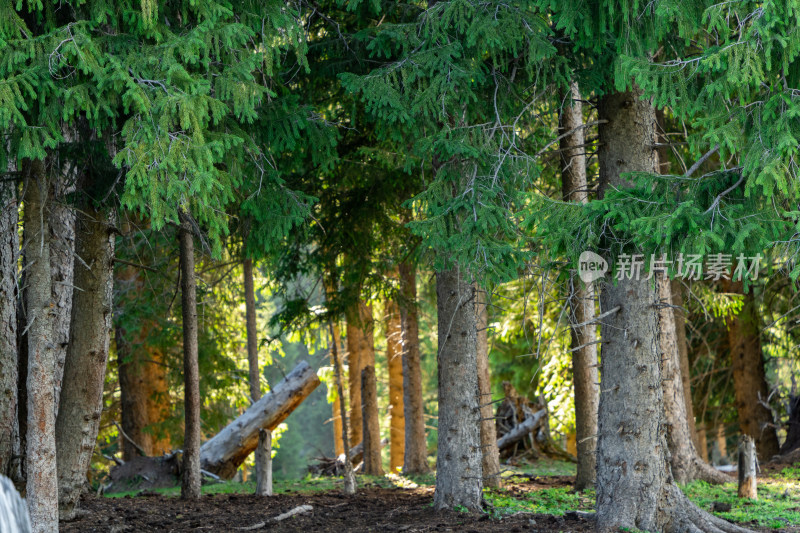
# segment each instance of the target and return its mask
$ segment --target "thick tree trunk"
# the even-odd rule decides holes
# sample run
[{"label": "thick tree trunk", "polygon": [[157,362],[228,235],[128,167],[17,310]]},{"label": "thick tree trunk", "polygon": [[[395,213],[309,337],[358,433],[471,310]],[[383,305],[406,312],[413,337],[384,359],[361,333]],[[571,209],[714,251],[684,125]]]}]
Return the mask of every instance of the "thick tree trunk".
[{"label": "thick tree trunk", "polygon": [[502,484],[500,476],[500,463],[494,409],[492,398],[488,351],[488,310],[485,293],[476,288],[478,292],[477,315],[478,320],[477,329],[477,369],[480,409],[480,436],[482,456],[482,473],[484,486],[500,488]]},{"label": "thick tree trunk", "polygon": [[[254,286],[253,267],[251,259],[245,259],[243,264],[246,316],[246,327],[248,362],[248,372],[250,396],[253,403],[261,398],[260,373],[258,351],[258,342]],[[261,431],[259,435],[259,441],[254,455],[256,475],[256,495],[272,495],[271,470],[271,432]],[[269,445],[265,441],[269,437]],[[269,483],[266,482],[269,475]]]},{"label": "thick tree trunk", "polygon": [[403,399],[403,346],[401,318],[398,303],[393,300],[387,300],[385,309],[387,352],[387,363],[389,378],[390,441],[390,473],[397,473],[403,466],[405,439],[405,417]]},{"label": "thick tree trunk", "polygon": [[146,287],[142,272],[133,267],[116,267],[114,280],[115,302],[114,324],[115,328],[114,340],[116,349],[121,402],[121,428],[130,439],[119,436],[124,461],[129,461],[140,455],[137,446],[150,456],[160,455],[171,451],[171,443],[163,432],[154,432],[153,428],[165,421],[170,416],[170,399],[167,378],[167,368],[163,352],[147,340],[149,333],[157,324],[149,317],[139,316],[131,308],[135,307],[135,300]]},{"label": "thick tree trunk", "polygon": [[198,328],[196,304],[196,286],[194,252],[192,229],[186,214],[181,214],[180,241],[181,281],[184,376],[184,411],[185,431],[184,436],[181,495],[183,499],[199,499],[201,492],[200,451],[201,438],[200,413],[201,408],[199,386],[198,351]]},{"label": "thick tree trunk", "polygon": [[62,518],[72,518],[85,482],[99,428],[104,382],[109,348],[112,312],[114,238],[110,230],[111,217],[105,212],[86,206],[79,212],[76,222],[76,258],[74,264],[74,282],[79,289],[74,292],[70,336],[56,421],[57,465],[59,492],[59,511]]},{"label": "thick tree trunk", "polygon": [[710,483],[724,483],[732,481],[729,477],[701,460],[696,451],[693,439],[694,432],[689,425],[680,366],[680,355],[678,330],[675,317],[677,312],[671,307],[673,299],[670,280],[662,274],[657,274],[657,281],[660,304],[659,315],[659,334],[662,370],[662,381],[667,439],[673,478],[678,484],[685,484],[696,479],[701,479]]},{"label": "thick tree trunk", "polygon": [[438,403],[439,411],[437,467],[434,508],[440,510],[462,506],[470,510],[477,510],[481,507],[482,495],[482,474],[480,444],[480,416],[477,371],[477,337],[476,292],[474,284],[466,280],[458,268],[437,273],[438,352]]},{"label": "thick tree trunk", "polygon": [[[672,480],[665,437],[663,397],[659,340],[658,293],[648,279],[623,279],[616,284],[606,283],[600,292],[601,312],[610,313],[602,322],[602,341],[603,367],[599,408],[599,433],[597,451],[597,530],[607,532],[627,528],[657,532],[668,531],[745,531],[695,507]],[[607,121],[600,126],[600,195],[609,187],[623,188],[631,185],[621,174],[628,172],[658,172],[655,150],[655,112],[650,102],[642,100],[639,91],[605,94],[599,104],[599,119]]]},{"label": "thick tree trunk", "polygon": [[27,474],[26,493],[33,531],[39,533],[58,531],[58,490],[56,470],[55,416],[55,389],[54,376],[56,368],[53,325],[54,321],[53,282],[51,274],[50,245],[47,222],[50,216],[48,208],[48,189],[44,163],[40,161],[28,161],[25,166],[24,223],[25,230],[26,292],[28,359],[27,386],[27,431],[26,470]]},{"label": "thick tree trunk", "polygon": [[686,312],[684,308],[683,285],[680,280],[674,278],[671,282],[672,305],[674,305],[674,317],[676,328],[676,339],[679,356],[680,375],[682,383],[687,422],[692,440],[699,455],[703,461],[707,462],[707,459],[700,450],[700,439],[695,419],[691,388],[691,373],[688,354],[688,342],[686,334]]},{"label": "thick tree trunk", "polygon": [[[594,486],[596,474],[596,449],[598,397],[597,343],[596,326],[592,321],[595,317],[594,286],[590,283],[585,285],[572,274],[569,281],[570,290],[569,299],[572,324],[584,324],[578,328],[571,328],[571,342],[576,428],[576,445],[577,467],[575,489],[580,490]],[[572,82],[561,108],[560,119],[560,133],[573,132],[560,140],[563,200],[578,203],[588,203],[588,194],[583,123],[581,96],[577,82]]]},{"label": "thick tree trunk", "polygon": [[402,326],[403,370],[403,400],[405,424],[405,453],[403,463],[403,472],[407,474],[416,473],[425,473],[430,470],[427,460],[427,442],[425,430],[422,388],[421,359],[419,339],[416,280],[416,268],[412,263],[404,262],[399,265],[400,285],[400,309]]},{"label": "thick tree trunk", "polygon": [[779,453],[779,445],[772,413],[766,404],[769,392],[765,374],[764,362],[761,345],[758,312],[752,289],[744,294],[742,282],[727,282],[728,291],[744,295],[744,304],[738,315],[728,319],[728,335],[732,364],[735,399],[741,433],[753,437],[756,443],[756,447],[760,461],[765,463]]},{"label": "thick tree trunk", "polygon": [[[374,365],[374,344],[372,307],[360,300],[348,308],[346,312],[346,324],[349,370],[350,418],[350,445],[354,446],[363,440],[363,436],[361,380],[361,371],[365,366]],[[377,410],[374,415],[377,417]]]},{"label": "thick tree trunk", "polygon": [[66,195],[74,191],[74,172],[62,172],[61,176],[51,182],[51,197],[48,222],[49,226],[50,250],[53,302],[54,306],[53,339],[56,362],[54,379],[55,389],[55,411],[57,416],[64,367],[69,339],[73,292],[75,237],[75,210],[67,204]]},{"label": "thick tree trunk", "polygon": [[15,182],[0,182],[0,474],[11,476],[10,467],[12,456],[19,452],[17,413],[18,405],[18,382],[17,319],[17,280],[19,243],[18,238],[18,206]]},{"label": "thick tree trunk", "polygon": [[200,464],[203,469],[226,479],[232,478],[241,464],[257,448],[260,429],[273,430],[288,417],[291,413],[320,383],[316,373],[305,361],[301,361],[286,377],[259,400],[253,404],[242,414],[213,437],[205,442],[200,449]]},{"label": "thick tree trunk", "polygon": [[377,385],[374,366],[370,365],[363,368],[361,374],[361,384],[362,400],[364,409],[362,418],[363,422],[364,463],[363,474],[382,477],[380,430],[378,416],[371,416],[370,412],[374,410],[377,414]]}]

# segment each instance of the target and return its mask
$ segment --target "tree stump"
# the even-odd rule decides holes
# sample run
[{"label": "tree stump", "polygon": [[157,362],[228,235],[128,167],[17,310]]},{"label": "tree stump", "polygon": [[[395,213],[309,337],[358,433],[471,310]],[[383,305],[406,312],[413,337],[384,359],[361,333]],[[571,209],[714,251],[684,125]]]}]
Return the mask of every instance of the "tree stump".
[{"label": "tree stump", "polygon": [[757,499],[757,485],[756,472],[757,464],[755,442],[752,437],[745,435],[740,440],[738,452],[738,496],[741,498]]}]

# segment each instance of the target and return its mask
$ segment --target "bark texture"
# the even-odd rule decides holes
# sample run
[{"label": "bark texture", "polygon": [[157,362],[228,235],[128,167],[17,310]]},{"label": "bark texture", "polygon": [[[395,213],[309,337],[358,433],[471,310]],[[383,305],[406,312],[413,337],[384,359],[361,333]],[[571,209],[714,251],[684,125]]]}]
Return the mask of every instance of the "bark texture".
[{"label": "bark texture", "polygon": [[390,299],[386,304],[385,314],[387,349],[386,355],[389,378],[390,447],[390,473],[397,473],[403,466],[403,460],[405,452],[405,419],[403,397],[403,349],[401,320],[399,307],[396,301]]},{"label": "bark texture", "polygon": [[180,243],[181,280],[184,380],[184,412],[185,431],[184,435],[181,494],[183,499],[199,499],[201,492],[200,452],[201,431],[200,424],[200,408],[198,353],[198,328],[196,304],[196,285],[193,237],[191,227],[186,215],[182,214],[180,232]]},{"label": "bark texture", "polygon": [[[350,445],[354,446],[363,440],[363,416],[361,382],[361,371],[365,366],[374,365],[374,343],[372,307],[360,300],[348,308],[346,314],[347,325],[346,326],[349,368],[350,418]],[[377,417],[377,410],[374,415]]]},{"label": "bark texture", "polygon": [[[657,532],[710,531],[746,531],[702,511],[689,501],[672,480],[665,434],[659,339],[658,292],[647,279],[622,279],[617,284],[605,283],[600,295],[601,311],[610,313],[601,324],[603,367],[599,409],[599,433],[597,451],[597,528],[601,533],[627,528]],[[638,171],[657,173],[657,157],[655,151],[655,112],[650,102],[642,100],[639,90],[606,94],[599,102],[599,119],[607,121],[600,126],[600,195],[609,187],[623,188],[630,185],[622,173]]]},{"label": "bark texture", "polygon": [[[334,368],[337,390],[340,401],[341,437],[344,450],[344,457],[348,459],[343,461],[344,468],[343,483],[343,492],[346,496],[355,494],[356,484],[352,463],[349,459],[351,454],[348,439],[348,423],[346,414],[343,377],[342,360],[338,352],[339,344],[334,342],[332,346],[332,357],[334,364]],[[333,324],[330,327],[332,338],[337,339]]]},{"label": "bark texture", "polygon": [[[250,396],[253,404],[261,398],[260,372],[258,352],[258,342],[254,285],[253,266],[251,259],[245,259],[243,263],[243,269],[246,315],[246,327],[248,362],[248,373]],[[256,475],[256,495],[272,495],[271,448],[271,433],[261,429],[259,433],[259,440],[254,456]]]},{"label": "bark texture", "polygon": [[674,278],[671,282],[672,303],[674,307],[674,316],[676,331],[676,339],[679,356],[680,375],[682,383],[687,422],[692,440],[699,455],[703,461],[707,462],[706,452],[700,450],[700,438],[695,419],[691,388],[691,373],[688,353],[689,347],[686,332],[686,317],[683,294],[684,288],[680,280]]},{"label": "bark texture", "polygon": [[477,329],[477,369],[480,409],[480,436],[482,456],[482,473],[484,486],[498,488],[502,485],[500,475],[500,461],[496,425],[494,417],[494,406],[492,402],[491,383],[488,352],[488,309],[486,303],[486,295],[478,290],[477,316],[478,320]]},{"label": "bark texture", "polygon": [[[569,305],[571,323],[584,325],[571,329],[571,341],[576,428],[576,445],[577,467],[575,487],[578,491],[594,485],[596,474],[596,453],[597,415],[599,398],[598,391],[597,349],[596,324],[589,324],[595,317],[594,287],[592,283],[584,285],[573,273],[570,279]],[[588,203],[588,192],[586,165],[581,97],[577,82],[572,82],[562,105],[560,116],[560,135],[572,131],[560,141],[563,201],[578,203]]]},{"label": "bark texture", "polygon": [[363,420],[364,466],[363,471],[365,475],[382,476],[380,432],[379,421],[377,417],[370,416],[369,412],[373,410],[377,413],[377,385],[374,366],[370,365],[363,368],[361,374],[362,403],[364,407]]},{"label": "bark texture", "polygon": [[24,210],[26,278],[27,340],[28,366],[27,377],[26,494],[33,532],[40,533],[58,532],[58,490],[56,468],[55,418],[55,387],[56,351],[54,345],[54,309],[50,254],[50,243],[47,222],[50,215],[48,209],[48,188],[43,161],[30,161],[26,163],[25,176]]},{"label": "bark texture", "polygon": [[407,474],[414,473],[425,473],[430,470],[427,460],[427,441],[425,432],[422,387],[421,361],[418,320],[416,278],[416,268],[412,263],[404,262],[399,265],[400,285],[400,308],[402,327],[403,400],[405,424],[405,452],[402,471]]},{"label": "bark texture", "polygon": [[764,464],[780,452],[772,411],[767,405],[769,390],[766,379],[763,354],[761,345],[758,312],[752,289],[744,293],[742,282],[728,282],[728,291],[744,295],[744,304],[739,314],[728,319],[728,335],[732,364],[735,399],[741,433],[754,438],[759,459]]},{"label": "bark texture", "polygon": [[439,410],[437,468],[434,504],[436,510],[452,509],[456,506],[462,506],[470,510],[477,510],[481,507],[482,493],[482,473],[480,443],[480,417],[477,372],[477,337],[476,292],[474,285],[463,277],[458,268],[436,273],[438,328],[438,402]]},{"label": "bark texture", "polygon": [[11,475],[9,466],[19,447],[17,423],[18,394],[17,308],[18,232],[18,204],[15,184],[11,182],[0,182],[0,475]]},{"label": "bark texture", "polygon": [[63,171],[59,178],[51,180],[51,197],[48,220],[49,228],[51,273],[54,310],[53,327],[53,341],[56,363],[54,379],[55,389],[55,408],[57,416],[64,367],[70,333],[70,323],[73,297],[75,236],[75,210],[67,204],[66,195],[74,191],[74,171]]},{"label": "bark texture", "polygon": [[757,468],[756,451],[754,440],[751,436],[745,435],[740,439],[738,451],[738,498],[757,499],[757,481],[756,472]]},{"label": "bark texture", "polygon": [[[337,390],[332,406],[332,417],[334,437],[334,449],[336,457],[344,454],[344,442],[342,437],[343,423],[341,405],[342,401],[342,397]],[[337,365],[341,365],[340,355],[340,349],[342,345],[339,327],[338,325],[332,325],[332,344],[330,353],[331,364],[335,371]]]},{"label": "bark texture", "polygon": [[274,430],[320,383],[316,373],[305,361],[301,361],[287,376],[259,400],[253,404],[242,414],[213,437],[205,442],[200,449],[200,463],[202,468],[225,479],[230,479],[248,456],[257,448],[260,429]]},{"label": "bark texture", "polygon": [[76,221],[76,258],[74,264],[74,283],[80,290],[74,292],[70,334],[56,424],[57,464],[59,495],[59,512],[62,519],[72,518],[85,482],[98,432],[102,407],[102,398],[109,348],[112,315],[114,238],[110,231],[111,218],[104,212],[87,205],[79,211]]},{"label": "bark texture", "polygon": [[680,363],[681,358],[676,320],[677,310],[667,306],[672,305],[671,281],[662,274],[657,274],[657,283],[660,303],[659,316],[662,382],[667,439],[673,478],[678,484],[685,484],[696,479],[701,479],[707,482],[720,484],[732,481],[730,477],[702,461],[697,452],[693,440],[694,432],[690,427],[686,410],[686,398],[684,394]]}]

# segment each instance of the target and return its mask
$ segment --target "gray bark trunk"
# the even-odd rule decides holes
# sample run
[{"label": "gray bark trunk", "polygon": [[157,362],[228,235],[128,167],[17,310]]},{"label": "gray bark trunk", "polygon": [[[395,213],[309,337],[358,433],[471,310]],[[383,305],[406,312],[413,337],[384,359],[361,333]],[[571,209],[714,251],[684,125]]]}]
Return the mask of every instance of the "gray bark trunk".
[{"label": "gray bark trunk", "polygon": [[50,216],[48,208],[48,188],[43,161],[27,161],[25,170],[24,219],[25,235],[27,334],[28,344],[26,466],[27,477],[26,488],[28,507],[34,533],[58,532],[58,494],[56,468],[54,376],[56,367],[53,324],[54,314],[50,253],[50,244],[47,221]]},{"label": "gray bark trunk", "polygon": [[363,473],[367,475],[382,476],[380,430],[378,416],[371,416],[370,411],[377,411],[377,385],[374,365],[364,366],[361,372],[361,383],[362,399],[364,408],[363,421],[364,464]]},{"label": "gray bark trunk", "polygon": [[416,270],[412,263],[404,262],[399,265],[401,301],[400,308],[403,336],[403,400],[405,424],[405,439],[403,469],[403,473],[425,473],[430,470],[427,460],[427,442],[424,423],[421,364],[419,340],[416,279]]},{"label": "gray bark trunk", "polygon": [[182,213],[180,232],[181,290],[182,298],[184,381],[184,402],[185,432],[184,436],[181,496],[185,499],[198,499],[201,494],[200,451],[201,440],[198,354],[198,328],[196,304],[196,285],[193,238],[191,226],[186,214]]},{"label": "gray bark trunk", "polygon": [[200,464],[203,469],[226,479],[232,478],[238,468],[251,453],[257,448],[260,429],[274,430],[320,383],[314,371],[305,361],[301,361],[287,376],[259,400],[250,406],[245,412],[210,439],[205,442],[200,449]]},{"label": "gray bark trunk", "polygon": [[438,404],[439,410],[437,468],[434,506],[436,510],[452,509],[457,506],[462,506],[470,510],[480,510],[482,498],[482,473],[480,443],[480,416],[477,374],[477,336],[476,293],[474,285],[464,277],[457,267],[450,270],[437,273],[438,353]]},{"label": "gray bark trunk", "polygon": [[[245,259],[243,265],[246,312],[246,326],[248,361],[248,373],[251,401],[256,403],[261,397],[260,374],[258,352],[258,347],[255,300],[254,288],[253,267],[251,259]],[[256,495],[272,495],[271,470],[271,433],[261,430],[259,434],[259,441],[254,455],[256,475]],[[269,444],[265,441],[269,437]],[[270,478],[268,483],[266,477]]]},{"label": "gray bark trunk", "polygon": [[757,466],[755,442],[751,436],[745,435],[740,440],[738,452],[738,498],[757,499],[757,483],[756,470]]},{"label": "gray bark trunk", "polygon": [[671,281],[672,304],[675,306],[674,311],[674,316],[676,328],[676,336],[679,358],[680,375],[682,383],[687,422],[692,440],[699,454],[700,441],[695,419],[691,388],[691,373],[688,354],[688,341],[686,335],[686,312],[684,308],[683,290],[683,286],[679,279],[675,279]]},{"label": "gray bark trunk", "polygon": [[75,285],[80,289],[74,292],[70,337],[64,369],[64,378],[59,401],[60,405],[56,419],[57,466],[59,490],[59,511],[62,518],[72,518],[84,485],[99,428],[104,383],[109,348],[112,311],[114,238],[110,230],[111,216],[88,205],[80,212],[76,221],[76,253],[80,260],[75,259],[74,270]]},{"label": "gray bark trunk", "polygon": [[57,417],[65,361],[70,332],[70,325],[73,295],[75,236],[75,210],[67,202],[66,195],[74,191],[74,171],[63,170],[59,178],[52,180],[49,219],[50,256],[54,310],[53,329],[53,341],[56,363],[54,380],[55,386],[55,412]]},{"label": "gray bark trunk", "polygon": [[[702,511],[689,501],[672,480],[665,436],[658,312],[658,292],[649,280],[622,279],[616,285],[606,282],[601,293],[601,312],[613,312],[601,322],[603,366],[599,408],[599,433],[597,449],[597,529],[601,532],[618,531],[621,527],[657,532],[710,531],[747,531]],[[642,100],[640,91],[606,94],[599,104],[599,119],[608,121],[600,126],[600,195],[609,187],[623,188],[631,185],[621,173],[638,171],[657,173],[657,157],[655,151],[655,112],[650,102]]]},{"label": "gray bark trunk", "polygon": [[0,474],[11,476],[10,467],[12,456],[19,452],[17,420],[18,396],[17,307],[18,233],[18,206],[16,190],[16,184],[12,182],[0,182]]},{"label": "gray bark trunk", "polygon": [[477,361],[480,414],[480,436],[482,455],[482,468],[483,484],[489,487],[500,488],[502,484],[500,476],[500,464],[496,425],[494,415],[494,406],[492,402],[491,381],[488,352],[488,309],[486,303],[486,293],[479,292],[477,308],[478,323],[477,340]]},{"label": "gray bark trunk", "polygon": [[680,363],[679,337],[677,333],[676,310],[668,306],[673,304],[670,279],[659,273],[657,281],[660,302],[662,306],[659,311],[660,342],[662,371],[662,381],[667,438],[670,454],[670,460],[673,478],[678,484],[685,484],[696,479],[701,479],[708,482],[721,484],[732,481],[727,475],[711,467],[700,458],[695,448],[693,437],[694,433],[689,427]]},{"label": "gray bark trunk", "polygon": [[[571,328],[571,337],[576,433],[577,468],[575,486],[579,490],[594,486],[596,474],[596,449],[598,394],[597,346],[596,325],[590,322],[595,318],[594,287],[592,283],[584,285],[572,274],[569,281],[570,287],[569,301],[572,324],[585,324],[579,328]],[[563,200],[578,203],[588,203],[588,190],[586,170],[582,108],[580,91],[577,83],[573,81],[562,105],[560,117],[560,133],[573,132],[560,140]]]}]

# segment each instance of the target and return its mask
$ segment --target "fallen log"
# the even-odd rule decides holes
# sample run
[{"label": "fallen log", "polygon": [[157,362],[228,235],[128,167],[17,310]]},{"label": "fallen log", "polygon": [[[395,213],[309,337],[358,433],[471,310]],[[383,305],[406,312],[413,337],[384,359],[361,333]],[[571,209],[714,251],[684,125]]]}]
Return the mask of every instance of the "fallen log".
[{"label": "fallen log", "polygon": [[274,430],[319,385],[320,381],[312,368],[305,361],[301,361],[289,374],[268,393],[250,406],[247,410],[201,446],[200,453],[201,468],[225,479],[232,478],[241,464],[257,448],[259,431],[263,429]]},{"label": "fallen log", "polygon": [[539,423],[547,414],[547,410],[543,409],[530,415],[522,422],[513,427],[500,438],[497,440],[498,449],[502,450],[521,440],[535,429]]},{"label": "fallen log", "polygon": [[[343,475],[344,469],[344,454],[340,454],[338,457],[334,458],[324,456],[316,457],[316,463],[310,464],[308,468],[309,473],[316,475],[321,475],[338,476]],[[363,456],[363,441],[349,449],[349,456],[352,464],[356,464],[360,463]],[[381,441],[381,449],[389,443],[389,439],[383,438]]]}]

